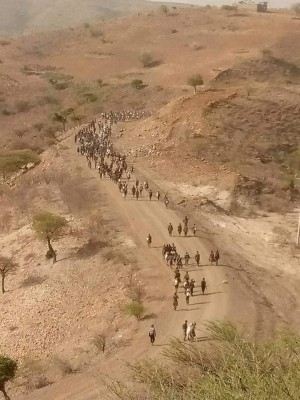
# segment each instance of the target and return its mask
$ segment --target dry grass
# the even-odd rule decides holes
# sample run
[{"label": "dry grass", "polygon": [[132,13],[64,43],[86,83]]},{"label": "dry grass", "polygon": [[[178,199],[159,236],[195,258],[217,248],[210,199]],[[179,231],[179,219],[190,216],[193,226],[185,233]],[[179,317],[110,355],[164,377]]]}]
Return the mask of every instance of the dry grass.
[{"label": "dry grass", "polygon": [[[165,363],[150,360],[139,362],[132,366],[132,371],[136,389],[132,390],[127,385],[114,382],[108,386],[114,399],[125,400],[137,400],[141,398],[141,393],[145,393],[142,398],[146,400],[183,400],[181,399],[192,400],[198,399],[217,400],[236,398],[247,400],[257,399],[266,400],[273,398],[284,400],[297,400],[300,388],[298,373],[300,365],[300,337],[295,334],[284,334],[272,342],[261,344],[254,344],[244,339],[230,323],[209,323],[208,328],[208,333],[201,344],[186,342],[173,338],[163,352]],[[142,384],[142,390],[136,384]]]}]

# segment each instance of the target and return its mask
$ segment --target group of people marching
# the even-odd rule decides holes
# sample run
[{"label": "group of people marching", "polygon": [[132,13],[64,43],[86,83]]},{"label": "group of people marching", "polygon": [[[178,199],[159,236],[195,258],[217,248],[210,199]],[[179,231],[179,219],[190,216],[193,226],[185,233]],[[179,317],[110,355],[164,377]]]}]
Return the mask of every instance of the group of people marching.
[{"label": "group of people marching", "polygon": [[[178,234],[180,237],[183,231],[184,236],[187,237],[189,229],[188,224],[188,218],[186,215],[183,221],[183,227],[180,221],[179,225],[178,223],[177,230]],[[170,222],[168,226],[168,230],[169,236],[173,236],[173,231],[174,229],[172,223]],[[194,224],[191,230],[192,230],[194,238],[196,236],[197,230],[196,224]]]},{"label": "group of people marching", "polygon": [[[146,112],[132,110],[134,111],[119,111],[106,113],[102,113],[100,120],[93,120],[78,131],[75,135],[75,139],[78,154],[85,157],[89,168],[95,168],[98,172],[100,178],[108,177],[116,184],[124,199],[128,194],[128,186],[134,172],[134,167],[128,168],[126,156],[114,150],[111,138],[113,125],[121,121],[127,121],[140,119],[150,115]],[[164,244],[162,250],[162,255],[167,264],[171,267],[175,266],[173,284],[175,289],[173,297],[173,304],[174,310],[177,310],[179,297],[178,292],[180,284],[182,283],[186,304],[189,305],[190,297],[194,295],[195,280],[190,278],[188,270],[181,280],[180,270],[183,266],[183,260],[185,266],[188,267],[191,257],[187,251],[183,257],[178,253],[174,243],[171,244]],[[148,181],[141,182],[137,178],[131,188],[132,197],[138,200],[143,196],[147,196],[151,202],[154,195],[158,202],[162,196],[159,190],[155,193],[150,189]],[[196,323],[189,323],[186,320],[182,326],[184,340],[195,340]],[[180,222],[177,227],[177,231],[179,236],[183,233],[184,237],[188,236],[189,228],[188,224],[189,220],[186,215],[182,223]],[[216,252],[211,251],[209,257],[209,263],[218,265],[220,257],[218,249]],[[153,346],[156,336],[156,331],[154,325],[151,325],[149,332],[150,341]],[[207,289],[207,284],[204,277],[201,282],[201,289],[203,295]],[[197,266],[200,266],[200,253],[197,251],[194,257]],[[174,229],[171,222],[167,227],[170,238],[172,237]],[[194,238],[197,234],[197,228],[195,224],[191,228]],[[146,240],[149,247],[152,243],[152,237],[149,233]],[[165,193],[164,198],[164,202],[167,208],[170,201]]]}]

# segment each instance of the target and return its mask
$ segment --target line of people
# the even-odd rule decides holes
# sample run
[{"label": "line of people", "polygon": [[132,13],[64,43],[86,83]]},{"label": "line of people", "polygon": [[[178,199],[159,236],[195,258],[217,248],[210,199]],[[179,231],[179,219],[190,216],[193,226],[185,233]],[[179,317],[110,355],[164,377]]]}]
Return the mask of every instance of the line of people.
[{"label": "line of people", "polygon": [[[113,125],[120,121],[128,121],[145,117],[148,113],[133,111],[131,112],[117,112],[103,113],[101,120],[94,119],[88,124],[81,128],[75,135],[75,139],[78,154],[86,157],[88,168],[94,167],[98,171],[100,178],[108,177],[116,183],[121,194],[126,198],[128,193],[128,186],[134,170],[132,166],[129,170],[125,155],[114,150],[111,138]],[[176,267],[174,274],[174,284],[175,290],[173,298],[173,306],[176,311],[179,301],[178,291],[181,281],[181,275],[179,270],[183,267],[182,259],[187,267],[191,258],[187,251],[182,258],[178,253],[174,242],[171,246],[170,244],[163,245],[163,256],[168,265]],[[152,202],[153,193],[146,179],[142,184],[137,178],[132,188],[132,196],[138,200],[142,196],[145,191]],[[195,279],[191,279],[187,270],[183,279],[183,286],[186,304],[189,305],[190,297],[194,295]],[[183,219],[183,224],[180,222],[177,228],[179,236],[183,233],[187,237],[189,229],[188,224],[189,220],[187,216]],[[189,340],[194,340],[196,323],[187,324],[185,337]],[[215,253],[211,251],[209,258],[210,263],[218,265],[220,256],[218,249]],[[156,333],[154,325],[152,325],[149,332],[150,340],[153,345],[155,341]],[[203,295],[207,288],[205,277],[200,284]],[[200,266],[200,253],[197,251],[194,257],[197,266]],[[172,236],[174,228],[171,223],[168,226],[169,235]],[[152,245],[152,237],[149,233],[147,237],[148,246]],[[191,227],[194,237],[197,233],[197,228],[195,224]],[[164,199],[166,207],[168,207],[169,201],[167,194],[165,194]],[[161,197],[160,191],[156,191],[155,197],[159,201]]]}]

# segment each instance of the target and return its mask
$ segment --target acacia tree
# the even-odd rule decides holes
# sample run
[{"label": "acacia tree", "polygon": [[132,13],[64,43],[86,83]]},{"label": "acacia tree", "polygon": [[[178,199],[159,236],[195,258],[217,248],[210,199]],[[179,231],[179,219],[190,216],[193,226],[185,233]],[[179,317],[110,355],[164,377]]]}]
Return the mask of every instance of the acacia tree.
[{"label": "acacia tree", "polygon": [[0,356],[0,391],[3,393],[5,400],[10,400],[10,398],[7,393],[5,387],[6,383],[10,380],[14,379],[17,369],[17,362],[13,360],[8,357],[1,355]]},{"label": "acacia tree", "polygon": [[161,5],[160,9],[161,9],[162,12],[166,15],[168,15],[169,10],[167,6],[165,5]]},{"label": "acacia tree", "polygon": [[195,94],[197,90],[197,86],[200,86],[204,84],[203,79],[201,75],[199,73],[188,78],[187,82],[189,86],[195,87],[194,88],[194,89]]},{"label": "acacia tree", "polygon": [[291,9],[298,15],[300,15],[300,3],[296,3],[292,5]]},{"label": "acacia tree", "polygon": [[49,212],[39,212],[33,216],[33,220],[32,227],[35,232],[40,239],[47,242],[48,246],[48,250],[46,256],[53,259],[53,265],[56,261],[56,252],[53,248],[52,243],[53,239],[57,239],[63,235],[64,229],[68,224],[67,220],[63,217],[53,214]]},{"label": "acacia tree", "polygon": [[68,119],[68,118],[74,111],[74,109],[72,108],[67,108],[69,109],[64,110],[59,113],[54,113],[53,120],[62,124],[63,126],[63,131],[65,131],[66,126]]},{"label": "acacia tree", "polygon": [[5,292],[5,278],[8,276],[6,275],[13,274],[16,270],[18,265],[10,258],[6,257],[0,255],[0,268],[1,282],[2,294],[6,293]]}]

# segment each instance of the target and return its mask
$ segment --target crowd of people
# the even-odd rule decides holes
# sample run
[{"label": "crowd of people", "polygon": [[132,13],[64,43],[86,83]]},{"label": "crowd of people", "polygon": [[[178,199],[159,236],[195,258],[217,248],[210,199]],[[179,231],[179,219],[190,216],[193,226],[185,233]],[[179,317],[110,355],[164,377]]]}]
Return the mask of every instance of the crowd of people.
[{"label": "crowd of people", "polygon": [[[154,195],[157,202],[162,198],[159,190],[154,193],[150,188],[147,180],[142,182],[137,178],[133,178],[134,167],[128,167],[126,155],[119,152],[114,149],[111,139],[113,125],[121,121],[126,121],[135,120],[146,117],[149,113],[142,111],[122,111],[102,113],[100,120],[95,119],[80,129],[75,135],[75,142],[77,145],[77,153],[85,157],[89,168],[94,168],[98,171],[100,179],[107,177],[115,182],[124,199],[128,196],[128,191],[131,190],[132,198],[138,200],[142,197],[147,197],[151,202]],[[187,252],[181,257],[174,243],[170,244],[164,244],[162,247],[162,256],[166,263],[172,268],[174,267],[174,284],[173,306],[175,311],[177,310],[179,297],[179,288],[182,284],[186,305],[189,305],[190,299],[194,294],[195,284],[195,279],[191,279],[188,270],[186,270],[183,278],[180,271],[183,267],[183,262],[186,268],[190,266],[191,255]],[[197,229],[196,224],[189,228],[189,219],[186,215],[182,222],[178,223],[177,230],[179,237],[183,233],[184,237],[188,237],[190,229],[193,237],[197,236]],[[196,323],[188,324],[186,320],[182,327],[184,332],[184,340],[195,340]],[[212,249],[209,256],[209,260],[210,264],[218,265],[220,255],[218,249],[215,253]],[[156,335],[155,325],[151,325],[149,332],[150,341],[153,346]],[[198,268],[200,266],[201,258],[198,250],[193,257]],[[207,284],[204,277],[200,285],[203,296],[207,289]],[[171,221],[167,227],[170,238],[173,234],[174,228]],[[151,247],[152,241],[152,236],[148,233],[147,240],[148,247]],[[167,208],[170,201],[166,193],[165,194],[163,199]],[[132,179],[133,183],[130,190],[129,186]]]}]

